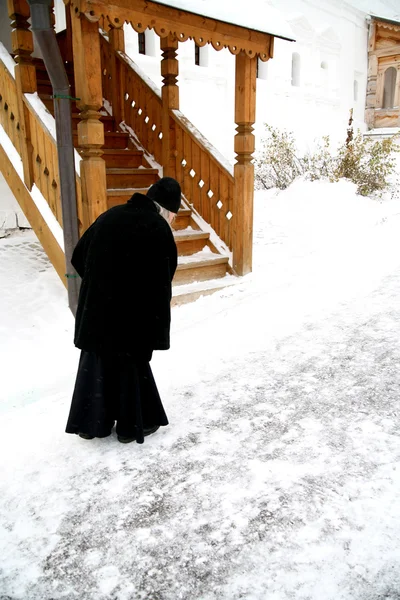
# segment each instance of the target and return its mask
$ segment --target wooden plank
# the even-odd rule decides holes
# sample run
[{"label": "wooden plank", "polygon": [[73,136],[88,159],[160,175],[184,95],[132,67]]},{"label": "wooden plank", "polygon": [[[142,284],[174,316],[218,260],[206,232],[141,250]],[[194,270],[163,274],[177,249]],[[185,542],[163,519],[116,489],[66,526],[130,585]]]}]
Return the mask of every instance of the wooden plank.
[{"label": "wooden plank", "polygon": [[192,139],[192,168],[195,173],[193,177],[191,177],[191,192],[192,202],[197,211],[201,213],[200,196],[200,189],[198,183],[201,177],[201,154],[200,149],[196,141]]},{"label": "wooden plank", "polygon": [[191,143],[192,145],[191,137],[184,131],[183,142],[183,160],[185,161],[185,165],[183,165],[183,174],[182,189],[185,196],[190,203],[192,202],[191,195],[191,178],[189,174],[191,167],[192,160],[191,155]]},{"label": "wooden plank", "polygon": [[213,194],[209,200],[210,218],[210,224],[213,229],[219,234],[219,210],[216,205],[219,199],[219,187],[220,171],[214,163],[210,163],[210,188]]},{"label": "wooden plank", "polygon": [[231,227],[231,223],[232,219],[228,219],[226,215],[227,215],[230,210],[232,212],[232,199],[229,198],[229,181],[224,175],[220,175],[220,187],[219,196],[223,205],[219,212],[219,221],[218,234],[228,245],[229,235]]},{"label": "wooden plank", "polygon": [[64,285],[66,285],[65,270],[65,261],[64,254],[54,237],[50,229],[43,218],[26,187],[18,175],[4,150],[0,144],[0,161],[1,171],[7,183],[18,202],[23,212],[33,229],[51,262]]},{"label": "wooden plank", "polygon": [[176,129],[175,137],[176,143],[176,149],[175,166],[176,178],[182,188],[183,182],[183,175],[184,171],[182,166],[183,154],[183,131],[177,124]]},{"label": "wooden plank", "polygon": [[43,196],[48,200],[47,195],[47,185],[46,178],[44,174],[45,163],[44,134],[43,130],[39,126],[38,122],[36,127],[37,139],[37,153],[39,158],[38,167],[38,182],[37,184]]},{"label": "wooden plank", "polygon": [[200,213],[206,222],[209,223],[210,221],[210,204],[209,199],[207,194],[210,188],[210,159],[208,154],[202,151],[201,156],[201,177],[204,182],[201,192]]}]

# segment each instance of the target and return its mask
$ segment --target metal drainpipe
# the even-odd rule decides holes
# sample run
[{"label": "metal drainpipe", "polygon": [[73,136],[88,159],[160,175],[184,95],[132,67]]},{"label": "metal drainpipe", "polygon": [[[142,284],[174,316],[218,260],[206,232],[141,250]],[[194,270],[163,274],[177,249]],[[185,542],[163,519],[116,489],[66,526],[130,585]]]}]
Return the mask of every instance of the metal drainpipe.
[{"label": "metal drainpipe", "polygon": [[74,316],[76,315],[80,283],[79,277],[71,264],[72,253],[79,239],[78,221],[77,217],[74,154],[72,132],[72,123],[70,103],[70,88],[68,79],[54,29],[51,24],[50,17],[51,0],[28,0],[31,14],[31,27],[35,41],[41,52],[53,89],[60,184],[65,258],[69,306]]}]

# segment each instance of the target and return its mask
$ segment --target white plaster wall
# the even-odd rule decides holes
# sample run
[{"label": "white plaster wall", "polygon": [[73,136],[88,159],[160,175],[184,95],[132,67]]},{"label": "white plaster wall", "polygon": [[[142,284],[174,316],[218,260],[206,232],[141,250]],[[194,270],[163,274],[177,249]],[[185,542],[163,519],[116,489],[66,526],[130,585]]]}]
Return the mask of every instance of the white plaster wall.
[{"label": "white plaster wall", "polygon": [[20,227],[30,227],[30,225],[19,206],[6,181],[0,172],[0,231],[3,230],[14,229]]}]

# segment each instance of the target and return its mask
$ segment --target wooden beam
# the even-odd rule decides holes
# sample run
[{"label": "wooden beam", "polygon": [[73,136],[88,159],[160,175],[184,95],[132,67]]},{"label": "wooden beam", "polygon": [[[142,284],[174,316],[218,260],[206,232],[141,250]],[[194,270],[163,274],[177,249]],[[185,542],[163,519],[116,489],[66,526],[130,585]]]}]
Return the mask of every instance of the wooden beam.
[{"label": "wooden beam", "polygon": [[2,146],[0,144],[0,159],[1,171],[7,183],[39,240],[48,257],[64,285],[66,286],[65,269],[65,257],[63,252],[58,243],[33,200],[27,188],[24,184],[8,157]]},{"label": "wooden beam", "polygon": [[272,35],[231,24],[188,12],[147,0],[118,0],[118,4],[104,0],[71,0],[71,5],[76,13],[83,13],[93,20],[99,21],[102,28],[107,29],[111,26],[121,26],[125,21],[129,22],[136,31],[141,32],[147,28],[154,29],[160,37],[165,37],[170,34],[175,35],[180,42],[192,38],[198,45],[203,46],[210,42],[217,51],[227,47],[235,56],[244,50],[250,57],[257,55],[264,61],[272,57]]},{"label": "wooden beam", "polygon": [[74,71],[76,95],[79,99],[76,104],[81,109],[80,116],[81,120],[78,124],[78,145],[82,150],[81,154],[82,158],[80,170],[82,187],[82,205],[83,228],[88,228],[100,214],[107,210],[106,165],[102,158],[104,142],[104,127],[101,118],[100,112],[103,102],[101,75],[101,66],[100,43],[98,24],[90,21],[84,16],[77,15],[73,12],[71,18],[73,38]]},{"label": "wooden beam", "polygon": [[175,122],[170,115],[170,110],[176,109],[179,110],[179,88],[177,84],[177,79],[179,71],[179,66],[177,58],[178,42],[176,36],[170,35],[160,39],[160,44],[162,52],[161,73],[163,78],[162,95],[162,128],[163,136],[162,140],[163,170],[164,176],[176,177],[176,164],[175,157],[176,149]]},{"label": "wooden beam", "polygon": [[116,52],[120,51],[125,53],[125,41],[123,28],[118,28],[112,27],[109,32],[110,56],[112,83],[112,96],[111,100],[112,108],[112,113],[117,125],[124,120],[124,94],[122,78],[122,74],[120,66],[120,61],[117,59]]},{"label": "wooden beam", "polygon": [[385,57],[394,57],[400,55],[400,37],[399,39],[399,43],[395,45],[384,47],[383,48],[374,50],[371,54],[376,56],[380,58]]},{"label": "wooden beam", "polygon": [[256,97],[256,76],[257,58],[249,58],[244,52],[236,56],[235,95],[235,121],[237,125],[235,140],[236,163],[234,167],[234,180],[235,178],[233,213],[234,222],[233,243],[233,269],[240,275],[244,275],[252,271],[253,221],[254,174],[254,167],[252,160],[255,147],[255,139],[253,133],[253,125],[255,121]]}]

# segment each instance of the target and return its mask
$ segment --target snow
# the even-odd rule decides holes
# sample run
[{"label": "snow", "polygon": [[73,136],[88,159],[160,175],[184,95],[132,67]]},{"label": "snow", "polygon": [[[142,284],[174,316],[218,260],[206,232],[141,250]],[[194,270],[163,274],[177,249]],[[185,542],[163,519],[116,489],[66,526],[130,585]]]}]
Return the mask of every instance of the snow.
[{"label": "snow", "polygon": [[140,78],[150,89],[161,101],[161,92],[158,86],[154,83],[150,77],[148,77],[144,70],[143,70],[125,53],[120,51],[118,53],[124,61]]},{"label": "snow", "polygon": [[12,57],[7,50],[4,45],[0,42],[0,60],[5,65],[11,76],[15,79],[15,68],[16,64]]},{"label": "snow", "polygon": [[235,285],[172,310],[171,351],[154,353],[152,367],[171,424],[139,444],[119,445],[115,437],[87,442],[64,432],[79,354],[72,344],[73,324],[63,287],[31,233],[0,240],[0,316],[0,362],[2,369],[0,451],[3,457],[0,476],[0,593],[15,600],[235,600],[396,600],[400,586],[399,456],[400,256],[398,251],[400,200],[377,201],[356,196],[353,184],[298,181],[286,191],[255,192],[254,271]]},{"label": "snow", "polygon": [[210,154],[214,157],[217,162],[221,164],[228,173],[233,176],[234,171],[232,163],[225,158],[193,124],[185,117],[183,113],[176,109],[171,111],[175,116],[178,122],[183,123],[183,129],[187,129],[193,136],[197,140],[203,145]]},{"label": "snow", "polygon": [[265,0],[252,0],[251,10],[243,11],[243,4],[238,0],[207,0],[157,0],[157,4],[163,4],[181,10],[247,28],[267,33],[293,41],[293,34],[282,13]]},{"label": "snow", "polygon": [[400,8],[397,0],[347,0],[350,4],[359,10],[365,12],[370,15],[388,19],[391,20],[400,21]]}]

